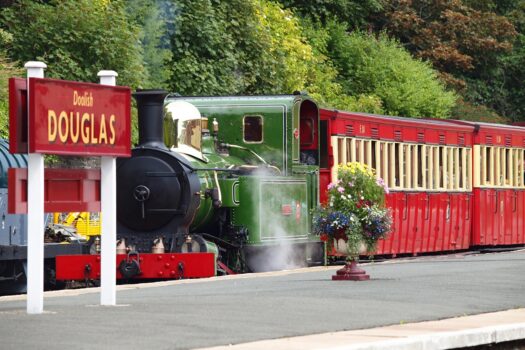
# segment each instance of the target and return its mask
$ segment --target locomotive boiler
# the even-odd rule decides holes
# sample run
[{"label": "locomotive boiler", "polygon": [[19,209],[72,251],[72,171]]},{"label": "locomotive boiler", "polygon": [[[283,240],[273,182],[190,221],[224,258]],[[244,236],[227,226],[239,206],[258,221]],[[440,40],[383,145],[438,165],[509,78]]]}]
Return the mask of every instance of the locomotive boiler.
[{"label": "locomotive boiler", "polygon": [[142,91],[134,94],[137,103],[139,118],[139,145],[133,149],[131,157],[119,159],[117,166],[117,236],[129,251],[140,253],[152,252],[161,242],[165,251],[181,253],[212,252],[218,257],[219,270],[243,272],[270,270],[324,263],[323,245],[311,232],[311,211],[318,203],[318,158],[317,129],[319,120],[317,105],[304,95],[277,96],[264,98],[246,97],[187,98],[172,96],[165,99],[166,93],[158,91]]}]

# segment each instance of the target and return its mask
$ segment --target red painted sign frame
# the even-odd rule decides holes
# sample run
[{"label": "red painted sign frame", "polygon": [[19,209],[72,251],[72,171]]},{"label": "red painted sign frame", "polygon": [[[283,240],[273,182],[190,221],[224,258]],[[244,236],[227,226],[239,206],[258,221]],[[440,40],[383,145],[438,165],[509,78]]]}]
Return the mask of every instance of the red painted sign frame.
[{"label": "red painted sign frame", "polygon": [[[44,172],[44,212],[64,212],[75,211],[100,212],[101,208],[101,203],[100,184],[101,174],[99,169],[53,169],[47,168]],[[27,168],[8,168],[8,214],[23,214],[27,213]]]},{"label": "red painted sign frame", "polygon": [[36,153],[83,156],[108,156],[129,157],[131,153],[131,90],[127,87],[102,85],[98,84],[39,78],[29,78],[29,153]]},{"label": "red painted sign frame", "polygon": [[28,153],[28,148],[27,139],[28,133],[27,100],[27,83],[25,78],[19,78],[13,77],[9,79],[9,123],[10,127],[9,134],[9,150],[11,154],[24,153]]}]

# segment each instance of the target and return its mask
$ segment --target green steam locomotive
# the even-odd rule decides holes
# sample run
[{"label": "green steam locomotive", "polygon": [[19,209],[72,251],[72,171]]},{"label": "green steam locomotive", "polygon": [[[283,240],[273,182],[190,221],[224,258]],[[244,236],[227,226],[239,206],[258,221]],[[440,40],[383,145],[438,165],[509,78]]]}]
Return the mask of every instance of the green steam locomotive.
[{"label": "green steam locomotive", "polygon": [[271,270],[325,263],[323,244],[311,231],[311,212],[318,204],[319,163],[319,113],[317,105],[307,96],[301,94],[282,96],[256,97],[191,97],[169,96],[157,91],[144,91],[135,93],[139,114],[139,145],[133,150],[131,158],[119,160],[117,167],[117,199],[118,237],[136,252],[149,252],[160,240],[169,252],[213,252],[218,256],[219,268],[238,272]]}]

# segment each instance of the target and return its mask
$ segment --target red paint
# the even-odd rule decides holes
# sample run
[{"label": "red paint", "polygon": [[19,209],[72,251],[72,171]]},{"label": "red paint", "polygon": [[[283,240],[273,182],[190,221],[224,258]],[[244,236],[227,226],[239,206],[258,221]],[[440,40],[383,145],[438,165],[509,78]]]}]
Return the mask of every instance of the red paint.
[{"label": "red paint", "polygon": [[[44,169],[44,212],[58,212],[77,211],[100,212],[100,169]],[[23,168],[10,168],[8,171],[8,212],[11,214],[20,214],[27,213],[27,169]]]},{"label": "red paint", "polygon": [[525,240],[524,223],[525,219],[523,214],[525,209],[525,205],[524,201],[525,197],[523,190],[509,189],[483,188],[475,188],[473,197],[474,213],[472,231],[472,246],[491,246],[524,244]]},{"label": "red paint", "polygon": [[281,210],[281,214],[284,216],[290,216],[292,213],[292,208],[290,204],[283,204]]},{"label": "red paint", "polygon": [[226,265],[220,261],[218,260],[217,259],[217,264],[222,270],[226,272],[226,274],[230,275],[234,275],[237,274]]},{"label": "red paint", "polygon": [[370,278],[363,269],[358,268],[356,261],[351,261],[353,262],[348,263],[342,268],[336,271],[336,275],[332,275],[332,280],[341,280],[362,281],[369,280]]},{"label": "red paint", "polygon": [[329,184],[331,181],[331,174],[329,169],[320,169],[319,178],[320,203],[325,204],[327,203],[328,199],[327,192],[327,188]]},{"label": "red paint", "polygon": [[11,154],[22,153],[27,153],[28,146],[27,145],[27,123],[28,119],[27,114],[27,86],[26,79],[20,78],[9,78],[9,150]]},{"label": "red paint", "polygon": [[[396,190],[386,195],[386,204],[391,210],[393,217],[393,230],[385,240],[379,241],[375,254],[381,255],[418,254],[422,253],[468,249],[470,242],[471,224],[470,216],[473,203],[468,192],[441,192],[408,188],[404,190]],[[333,150],[337,145],[331,144],[331,136],[358,137],[362,139],[396,142],[408,142],[414,144],[461,146],[471,146],[474,138],[474,125],[455,123],[441,120],[399,118],[375,115],[320,109],[321,122],[327,122],[328,136],[327,159],[332,159],[327,168],[320,169],[320,197],[323,204],[327,201],[326,187],[331,180],[331,170],[337,164],[333,164]]]},{"label": "red paint", "polygon": [[95,156],[130,156],[131,130],[130,106],[131,92],[129,88],[49,79],[29,78],[29,133],[30,137],[29,148],[29,153],[40,153],[66,155]]},{"label": "red paint", "polygon": [[[166,253],[164,254],[140,254],[140,266],[141,274],[133,278],[135,279],[158,279],[199,278],[215,276],[215,255],[212,253]],[[98,279],[100,276],[100,255],[68,255],[66,256],[57,256],[56,261],[56,278],[60,281],[73,280]],[[116,256],[117,275],[117,279],[123,279],[118,269],[120,262],[127,259],[127,254],[120,254]],[[90,271],[86,272],[85,266],[90,266]],[[165,263],[166,259],[170,261],[169,266]]]}]

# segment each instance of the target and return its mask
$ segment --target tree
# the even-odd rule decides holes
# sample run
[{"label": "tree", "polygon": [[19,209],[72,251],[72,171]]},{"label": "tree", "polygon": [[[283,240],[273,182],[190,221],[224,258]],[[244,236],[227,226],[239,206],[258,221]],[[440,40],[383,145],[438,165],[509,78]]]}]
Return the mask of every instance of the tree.
[{"label": "tree", "polygon": [[324,25],[334,20],[347,25],[347,29],[367,29],[370,19],[380,12],[383,7],[383,0],[326,0],[322,1],[316,0],[279,0],[287,8],[289,8],[303,17],[311,19],[315,22],[319,22]]},{"label": "tree", "polygon": [[169,71],[165,64],[171,59],[171,51],[167,26],[167,18],[173,17],[174,6],[169,3],[156,0],[128,0],[126,3],[126,8],[128,15],[140,29],[139,36],[143,52],[143,64],[145,76],[142,85],[143,88],[167,88],[167,81],[169,77]]},{"label": "tree", "polygon": [[22,75],[22,70],[16,67],[16,63],[11,61],[7,57],[7,52],[6,47],[8,47],[12,39],[12,36],[4,30],[0,29],[0,138],[8,138],[9,134],[8,102],[8,78]]},{"label": "tree", "polygon": [[343,92],[357,96],[362,94],[377,97],[382,101],[382,105],[386,113],[396,115],[411,117],[420,116],[442,118],[448,117],[456,99],[455,94],[446,90],[429,64],[413,58],[397,41],[390,39],[384,33],[377,36],[356,32],[348,34],[343,26],[333,23],[330,28],[331,36],[328,48],[332,59],[339,73],[339,81],[343,87]]},{"label": "tree", "polygon": [[297,20],[290,11],[284,10],[277,4],[266,0],[233,0],[228,2],[216,0],[177,1],[177,11],[173,21],[174,32],[172,36],[172,58],[169,64],[171,73],[169,88],[182,94],[256,94],[289,93],[303,88],[305,84],[308,62],[312,60],[311,49],[302,36],[301,29]]},{"label": "tree", "polygon": [[319,23],[307,19],[302,21],[303,30],[312,48],[313,58],[309,65],[309,70],[307,78],[306,89],[311,96],[323,107],[352,111],[366,112],[379,114],[384,113],[381,99],[374,95],[360,94],[356,95],[351,91],[344,92],[343,87],[338,80],[338,71],[330,57],[329,44],[331,41],[331,35],[329,30]]},{"label": "tree", "polygon": [[119,75],[118,81],[120,85],[140,86],[144,77],[141,61],[141,50],[138,44],[138,29],[129,23],[122,0],[109,1],[105,0],[52,0],[45,2],[25,0],[20,0],[3,10],[0,16],[0,28],[8,29],[14,38],[9,53],[10,58],[22,62],[39,59],[47,64],[46,76],[63,79],[98,82],[97,71],[105,69],[115,70]]},{"label": "tree", "polygon": [[379,25],[401,41],[417,57],[430,61],[436,69],[440,71],[443,79],[449,84],[458,88],[466,88],[465,74],[470,74],[474,76],[481,71],[493,68],[500,54],[511,50],[513,41],[516,35],[514,27],[508,19],[493,12],[484,11],[490,7],[485,0],[485,5],[480,5],[479,10],[469,6],[460,0],[396,0],[385,2],[384,17],[378,21]]}]

